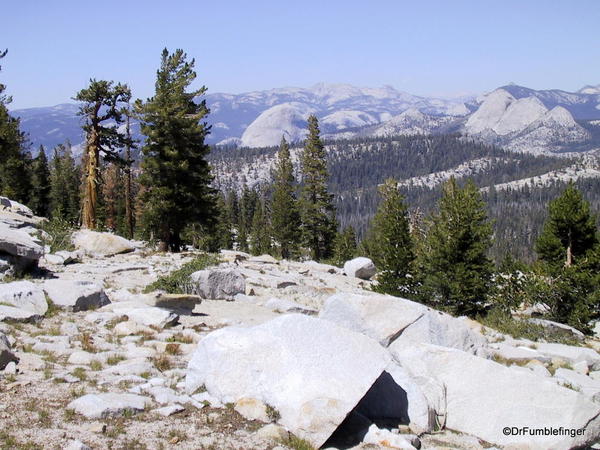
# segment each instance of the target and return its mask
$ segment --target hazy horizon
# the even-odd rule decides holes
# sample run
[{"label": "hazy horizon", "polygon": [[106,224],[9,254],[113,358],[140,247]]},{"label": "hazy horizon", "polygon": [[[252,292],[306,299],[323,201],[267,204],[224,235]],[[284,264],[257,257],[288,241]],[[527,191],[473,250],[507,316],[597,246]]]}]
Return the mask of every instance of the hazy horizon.
[{"label": "hazy horizon", "polygon": [[185,49],[189,57],[196,59],[197,86],[206,85],[209,93],[241,93],[287,87],[307,88],[317,83],[346,84],[363,87],[391,86],[398,90],[425,97],[451,97],[481,94],[511,82],[535,89],[559,89],[571,92],[600,83],[600,61],[592,56],[597,54],[600,39],[595,32],[600,3],[589,0],[569,2],[530,1],[525,3],[513,0],[495,4],[472,1],[449,2],[433,1],[415,3],[392,1],[374,2],[368,5],[355,1],[318,2],[311,0],[296,4],[282,4],[270,0],[254,3],[231,1],[224,4],[202,4],[189,0],[167,7],[157,1],[105,2],[101,5],[65,0],[51,3],[4,5],[5,22],[0,40],[0,49],[9,48],[8,56],[1,61],[0,79],[13,99],[10,109],[48,106],[71,102],[71,98],[93,78],[113,80],[129,84],[135,97],[144,98],[151,96],[162,47]]}]

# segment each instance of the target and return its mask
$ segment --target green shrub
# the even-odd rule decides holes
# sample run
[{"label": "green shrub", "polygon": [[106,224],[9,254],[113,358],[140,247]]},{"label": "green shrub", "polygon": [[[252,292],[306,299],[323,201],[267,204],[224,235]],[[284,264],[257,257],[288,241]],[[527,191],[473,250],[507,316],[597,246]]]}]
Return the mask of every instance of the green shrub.
[{"label": "green shrub", "polygon": [[75,249],[71,241],[71,236],[74,230],[69,222],[60,218],[54,218],[49,221],[44,222],[41,228],[48,235],[41,235],[42,245],[49,245],[52,253],[63,250],[71,251]]},{"label": "green shrub", "polygon": [[198,256],[191,261],[183,265],[180,269],[176,270],[168,275],[160,277],[161,278],[145,287],[144,292],[146,293],[157,290],[161,290],[170,293],[176,293],[181,294],[189,292],[190,277],[192,273],[219,264],[219,258],[215,255],[205,253]]},{"label": "green shrub", "polygon": [[516,339],[524,338],[533,341],[541,341],[561,343],[571,345],[581,345],[581,342],[560,332],[553,331],[542,325],[523,320],[517,319],[500,307],[493,307],[485,316],[478,319],[482,324],[503,333],[511,336]]}]

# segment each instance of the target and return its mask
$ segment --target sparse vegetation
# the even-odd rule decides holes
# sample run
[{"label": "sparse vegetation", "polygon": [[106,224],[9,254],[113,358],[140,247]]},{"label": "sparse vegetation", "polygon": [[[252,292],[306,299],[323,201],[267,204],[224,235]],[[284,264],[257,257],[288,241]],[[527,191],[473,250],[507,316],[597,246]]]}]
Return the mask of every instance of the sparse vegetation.
[{"label": "sparse vegetation", "polygon": [[492,308],[487,315],[478,319],[483,324],[502,333],[507,334],[517,339],[523,338],[535,341],[540,341],[561,343],[571,345],[581,345],[581,343],[574,338],[570,338],[563,333],[552,332],[547,327],[524,320],[514,318],[508,313],[499,308]]},{"label": "sparse vegetation", "polygon": [[72,375],[78,378],[82,381],[85,381],[87,378],[87,374],[85,369],[81,367],[77,367],[72,371]]},{"label": "sparse vegetation", "polygon": [[184,333],[178,332],[173,335],[167,338],[165,342],[178,342],[186,344],[192,344],[194,341],[192,336],[183,334]]},{"label": "sparse vegetation", "polygon": [[93,342],[93,338],[90,332],[81,332],[83,333],[79,334],[78,339],[80,341],[82,349],[87,352],[92,353],[96,353],[98,350],[95,346]]},{"label": "sparse vegetation", "polygon": [[283,439],[279,440],[279,443],[285,446],[294,450],[317,450],[314,446],[307,441],[296,436],[290,434],[289,439]]},{"label": "sparse vegetation", "polygon": [[159,354],[152,359],[152,361],[154,365],[159,371],[163,372],[172,368],[172,363],[169,357],[165,354]]},{"label": "sparse vegetation", "polygon": [[125,360],[125,357],[122,355],[118,354],[114,354],[109,356],[106,361],[106,364],[110,366],[115,365],[124,360]]},{"label": "sparse vegetation", "polygon": [[146,287],[143,292],[147,293],[156,290],[161,290],[170,293],[191,293],[190,280],[190,275],[195,272],[211,266],[217,265],[220,261],[216,255],[205,253],[196,257],[191,261],[185,264],[179,269],[174,271],[168,275],[160,277],[160,278]]},{"label": "sparse vegetation", "polygon": [[175,343],[168,343],[165,348],[165,353],[171,355],[180,355],[181,353],[180,345]]},{"label": "sparse vegetation", "polygon": [[90,369],[94,371],[98,371],[102,369],[103,367],[102,363],[98,360],[92,360],[90,364]]}]

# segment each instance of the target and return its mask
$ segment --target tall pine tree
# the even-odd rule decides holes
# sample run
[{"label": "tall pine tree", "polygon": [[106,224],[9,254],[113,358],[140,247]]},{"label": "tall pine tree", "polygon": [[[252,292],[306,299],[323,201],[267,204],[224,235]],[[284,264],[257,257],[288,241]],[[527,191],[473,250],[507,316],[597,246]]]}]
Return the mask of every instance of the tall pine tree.
[{"label": "tall pine tree", "polygon": [[550,288],[544,302],[549,306],[551,319],[568,324],[585,332],[589,331],[589,322],[600,303],[600,245],[595,216],[591,214],[589,203],[583,199],[581,192],[570,182],[564,192],[558,197],[550,202],[548,218],[536,243],[536,250],[542,262],[542,269]]},{"label": "tall pine tree", "polygon": [[422,293],[423,301],[456,314],[474,316],[482,312],[489,292],[493,267],[487,253],[491,245],[492,227],[488,221],[484,202],[476,185],[470,179],[462,189],[453,177],[443,185],[443,194],[439,204],[439,212],[433,215],[423,250],[421,269],[423,270]]},{"label": "tall pine tree", "polygon": [[295,182],[290,154],[289,145],[283,136],[281,142],[278,152],[274,176],[274,187],[272,205],[272,224],[273,236],[278,245],[279,253],[283,259],[289,259],[298,255],[301,238],[300,229],[300,216],[298,208],[298,204],[295,193]]},{"label": "tall pine tree", "polygon": [[204,120],[209,112],[205,100],[197,102],[193,100],[204,94],[207,88],[187,91],[197,76],[194,70],[194,60],[187,61],[187,56],[180,48],[171,54],[164,48],[161,57],[161,62],[155,86],[155,95],[144,103],[136,101],[136,109],[141,118],[141,129],[146,138],[142,151],[143,156],[141,182],[144,187],[142,200],[144,207],[143,215],[146,228],[159,240],[159,250],[179,251],[181,246],[181,231],[189,224],[196,223],[203,227],[214,221],[215,190],[211,186],[212,178],[209,163],[205,160],[211,148],[204,141],[210,130]]},{"label": "tall pine tree", "polygon": [[301,162],[303,182],[301,201],[301,209],[302,227],[305,245],[310,249],[311,257],[316,260],[321,260],[332,256],[335,236],[337,229],[337,224],[333,202],[333,197],[328,191],[327,185],[328,179],[328,173],[325,148],[320,138],[320,131],[317,116],[311,115],[308,119],[308,136],[305,144]]},{"label": "tall pine tree", "polygon": [[46,155],[43,146],[40,146],[38,155],[34,160],[32,166],[32,186],[31,197],[29,205],[30,207],[37,216],[49,217],[50,209],[50,192],[51,188],[50,181],[50,172]]},{"label": "tall pine tree", "polygon": [[80,170],[76,165],[72,156],[70,143],[67,142],[65,145],[61,144],[54,149],[53,157],[50,166],[50,214],[53,219],[62,219],[73,225],[79,224],[80,212]]},{"label": "tall pine tree", "polygon": [[410,288],[413,283],[412,273],[413,269],[412,265],[415,258],[412,239],[410,234],[408,212],[404,199],[398,188],[398,181],[389,178],[379,189],[381,201],[372,222],[371,236],[370,255],[378,270],[378,283],[375,289],[380,292],[398,296],[405,296],[410,293]]},{"label": "tall pine tree", "polygon": [[536,251],[542,260],[555,267],[570,266],[594,247],[598,242],[596,219],[590,212],[589,203],[584,200],[580,191],[576,189],[572,181],[571,181],[561,196],[550,202],[549,207],[549,216],[544,226],[543,230],[536,243]]},{"label": "tall pine tree", "polygon": [[271,253],[272,248],[271,241],[270,225],[268,221],[269,214],[268,213],[268,207],[264,198],[264,197],[259,200],[253,216],[250,238],[250,249],[252,254],[257,255],[267,254]]},{"label": "tall pine tree", "polygon": [[86,133],[86,146],[83,160],[85,177],[82,216],[82,224],[84,228],[94,229],[98,226],[97,216],[98,196],[101,177],[101,156],[108,160],[120,160],[119,150],[127,144],[127,137],[118,131],[119,125],[123,123],[124,104],[130,101],[131,95],[130,89],[125,85],[120,83],[115,85],[110,81],[91,79],[88,87],[78,92],[73,99],[84,103],[80,108],[79,114],[86,119],[83,128]]}]

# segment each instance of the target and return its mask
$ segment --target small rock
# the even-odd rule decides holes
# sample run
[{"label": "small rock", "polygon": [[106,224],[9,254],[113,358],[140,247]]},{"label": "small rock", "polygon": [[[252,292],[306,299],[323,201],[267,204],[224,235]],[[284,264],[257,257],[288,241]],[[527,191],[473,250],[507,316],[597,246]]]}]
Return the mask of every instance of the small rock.
[{"label": "small rock", "polygon": [[64,450],[93,450],[88,446],[82,442],[78,440],[71,440],[64,448]]},{"label": "small rock", "polygon": [[154,412],[164,417],[167,417],[175,414],[185,410],[186,409],[182,406],[178,404],[174,404],[174,405],[167,406],[160,408],[154,410]]},{"label": "small rock", "polygon": [[589,367],[587,361],[581,361],[572,365],[574,371],[584,375],[588,375],[589,371]]},{"label": "small rock", "polygon": [[368,431],[364,437],[362,442],[369,444],[381,445],[387,448],[402,449],[409,449],[411,450],[415,448],[408,439],[401,435],[392,433],[392,432],[386,429],[380,429],[374,424],[369,427]]},{"label": "small rock", "polygon": [[376,274],[376,268],[374,264],[371,259],[364,257],[359,257],[348,261],[344,265],[344,272],[347,276],[352,277],[359,278],[364,280],[368,280]]},{"label": "small rock", "polygon": [[263,440],[274,441],[285,440],[289,437],[289,433],[282,427],[278,425],[274,424],[268,424],[260,428],[256,433],[256,437]]},{"label": "small rock", "polygon": [[7,337],[0,331],[0,370],[5,369],[9,364],[13,363],[20,361],[16,356],[10,349],[10,343]]},{"label": "small rock", "polygon": [[4,370],[4,374],[7,375],[16,375],[17,373],[17,367],[15,362],[14,361],[10,361],[5,367]]},{"label": "small rock", "polygon": [[84,416],[91,419],[95,419],[119,416],[126,411],[130,411],[136,413],[143,411],[149,402],[147,397],[131,394],[103,393],[98,394],[87,394],[69,403],[67,407]]},{"label": "small rock", "polygon": [[265,404],[261,401],[254,398],[244,397],[246,398],[241,398],[235,402],[235,406],[234,409],[241,415],[245,418],[249,420],[257,420],[266,423],[271,422],[267,412],[267,408]]},{"label": "small rock", "polygon": [[209,269],[196,272],[191,275],[191,289],[192,293],[199,295],[204,298],[211,299],[233,300],[236,294],[245,293],[246,289],[246,284],[243,275],[236,269]]}]

